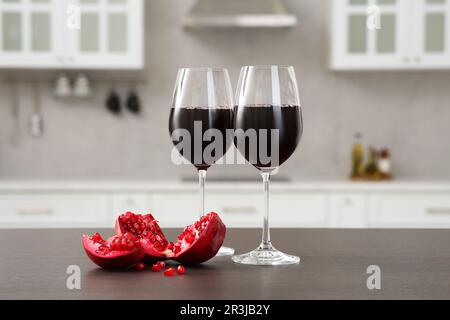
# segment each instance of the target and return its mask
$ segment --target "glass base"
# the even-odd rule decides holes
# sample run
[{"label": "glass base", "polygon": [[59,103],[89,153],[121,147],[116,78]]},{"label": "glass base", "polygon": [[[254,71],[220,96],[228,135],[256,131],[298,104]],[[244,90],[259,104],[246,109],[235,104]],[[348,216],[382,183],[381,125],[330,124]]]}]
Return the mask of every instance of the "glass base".
[{"label": "glass base", "polygon": [[297,264],[301,261],[299,257],[286,254],[276,249],[269,243],[268,245],[261,244],[258,248],[250,252],[241,255],[237,255],[232,257],[233,262],[241,264],[254,265],[267,265],[271,266],[280,265],[286,265]]},{"label": "glass base", "polygon": [[223,246],[219,249],[219,250],[217,254],[215,255],[218,257],[228,256],[232,256],[235,252],[236,251],[232,248],[227,247]]}]

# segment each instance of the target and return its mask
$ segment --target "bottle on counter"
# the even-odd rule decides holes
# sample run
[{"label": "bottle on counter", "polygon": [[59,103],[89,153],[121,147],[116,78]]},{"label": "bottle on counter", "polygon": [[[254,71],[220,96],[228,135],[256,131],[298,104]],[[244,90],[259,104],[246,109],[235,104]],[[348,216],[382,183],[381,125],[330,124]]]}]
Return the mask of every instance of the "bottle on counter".
[{"label": "bottle on counter", "polygon": [[380,157],[378,161],[378,169],[380,173],[380,178],[384,180],[390,180],[392,179],[391,166],[390,152],[388,148],[383,148],[380,153]]},{"label": "bottle on counter", "polygon": [[377,149],[373,146],[369,146],[369,156],[368,161],[365,168],[365,174],[368,179],[375,180],[379,180],[380,178],[380,172],[378,168],[378,153]]},{"label": "bottle on counter", "polygon": [[364,177],[364,148],[362,144],[362,135],[359,131],[355,135],[355,141],[352,150],[352,166],[351,179],[356,180],[365,178]]}]

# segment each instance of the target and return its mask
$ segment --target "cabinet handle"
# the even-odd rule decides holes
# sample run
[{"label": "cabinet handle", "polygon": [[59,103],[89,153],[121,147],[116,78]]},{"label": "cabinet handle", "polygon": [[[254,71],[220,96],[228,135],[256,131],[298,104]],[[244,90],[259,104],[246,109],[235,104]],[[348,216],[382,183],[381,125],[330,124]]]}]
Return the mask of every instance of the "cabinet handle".
[{"label": "cabinet handle", "polygon": [[414,62],[420,63],[421,61],[421,57],[420,56],[416,56],[414,60],[416,61]]},{"label": "cabinet handle", "polygon": [[344,205],[346,206],[353,207],[353,202],[351,198],[345,198]]},{"label": "cabinet handle", "polygon": [[17,209],[17,213],[21,215],[51,215],[54,213],[53,209],[49,207],[45,207],[39,208],[38,207],[34,208],[30,207],[31,208],[19,208]]},{"label": "cabinet handle", "polygon": [[408,57],[404,57],[403,60],[403,62],[408,63],[410,62],[410,58]]},{"label": "cabinet handle", "polygon": [[432,214],[450,214],[450,208],[427,208],[427,213]]},{"label": "cabinet handle", "polygon": [[253,214],[257,213],[257,209],[254,207],[248,207],[242,206],[244,207],[223,207],[222,209],[222,213],[227,214],[235,214],[244,212],[245,213]]}]

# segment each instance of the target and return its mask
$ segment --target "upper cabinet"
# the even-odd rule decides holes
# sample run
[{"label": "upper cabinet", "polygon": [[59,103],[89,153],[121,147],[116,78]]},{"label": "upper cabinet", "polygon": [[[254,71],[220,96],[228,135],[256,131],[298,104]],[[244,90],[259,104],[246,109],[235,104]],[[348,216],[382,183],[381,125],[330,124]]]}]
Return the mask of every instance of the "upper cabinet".
[{"label": "upper cabinet", "polygon": [[337,70],[424,69],[439,69],[450,68],[450,0],[333,0],[332,5],[332,34],[331,68]]},{"label": "upper cabinet", "polygon": [[143,49],[143,0],[0,0],[0,68],[87,69],[140,69],[144,67]]}]

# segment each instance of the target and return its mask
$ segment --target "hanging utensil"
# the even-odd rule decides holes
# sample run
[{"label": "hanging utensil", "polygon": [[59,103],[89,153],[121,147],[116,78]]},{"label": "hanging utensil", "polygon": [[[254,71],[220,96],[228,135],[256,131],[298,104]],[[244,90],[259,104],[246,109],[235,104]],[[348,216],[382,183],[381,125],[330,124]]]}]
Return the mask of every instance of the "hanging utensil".
[{"label": "hanging utensil", "polygon": [[112,113],[116,115],[120,114],[121,110],[121,103],[120,98],[115,89],[112,89],[107,98],[106,102],[106,106],[108,110]]},{"label": "hanging utensil", "polygon": [[20,137],[20,117],[18,100],[17,89],[17,85],[14,80],[10,80],[9,85],[10,83],[10,94],[11,114],[13,122],[10,137],[10,141],[12,145],[16,145],[19,143]]},{"label": "hanging utensil", "polygon": [[43,135],[44,127],[44,122],[43,117],[41,111],[41,105],[39,88],[37,83],[33,83],[33,113],[30,118],[30,133],[33,137],[37,138],[42,136]]},{"label": "hanging utensil", "polygon": [[127,98],[126,105],[127,109],[132,113],[136,114],[140,114],[141,110],[141,105],[139,97],[135,89],[132,88],[129,93]]}]

